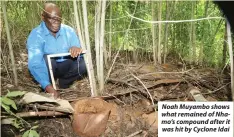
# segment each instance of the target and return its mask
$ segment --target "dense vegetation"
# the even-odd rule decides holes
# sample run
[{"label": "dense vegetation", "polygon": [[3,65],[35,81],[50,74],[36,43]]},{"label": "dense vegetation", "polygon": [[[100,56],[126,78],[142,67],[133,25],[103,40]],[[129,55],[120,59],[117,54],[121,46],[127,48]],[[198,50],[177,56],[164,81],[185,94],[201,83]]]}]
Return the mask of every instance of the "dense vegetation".
[{"label": "dense vegetation", "polygon": [[[133,19],[130,25],[131,18],[128,13],[138,18],[150,21],[153,20],[158,20],[160,16],[161,20],[186,20],[210,17],[221,17],[220,12],[216,5],[209,1],[180,1],[176,2],[172,1],[167,1],[159,2],[155,1],[143,2],[127,1],[113,2],[107,2],[106,10],[105,33],[105,40],[107,51],[109,51],[108,46],[111,46],[111,50],[113,51],[119,47],[123,42],[123,46],[122,50],[131,52],[134,51],[133,59],[138,60],[153,59],[153,37],[155,39],[157,46],[159,37],[160,37],[161,53],[162,58],[172,55],[180,56],[186,61],[208,66],[219,66],[224,63],[223,60],[223,48],[225,45],[225,19],[212,19],[193,22],[171,23],[162,23],[160,27],[161,31],[159,36],[158,24],[154,24],[156,32],[155,36],[152,36],[152,24]],[[40,16],[44,2],[15,1],[6,3],[10,32],[13,41],[14,51],[20,51],[25,48],[25,42],[31,30],[40,23]],[[62,1],[60,2],[56,2],[61,8],[63,15],[63,23],[70,25],[75,27],[73,3],[66,1]],[[91,39],[91,45],[94,49],[94,35],[95,11],[95,6],[96,2],[88,2],[87,6],[88,12],[89,30]],[[6,35],[3,21],[2,28],[2,48],[3,54],[7,53],[8,48],[6,48]],[[80,11],[81,7],[80,2],[78,2],[78,8]],[[159,14],[159,5],[161,5],[160,15]],[[143,55],[148,55],[147,57]]]}]

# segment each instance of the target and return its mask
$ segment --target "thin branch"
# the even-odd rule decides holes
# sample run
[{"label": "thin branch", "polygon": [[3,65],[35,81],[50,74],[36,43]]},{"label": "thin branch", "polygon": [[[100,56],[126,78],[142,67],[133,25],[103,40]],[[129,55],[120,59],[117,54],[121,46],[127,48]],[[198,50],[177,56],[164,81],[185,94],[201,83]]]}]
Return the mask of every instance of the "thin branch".
[{"label": "thin branch", "polygon": [[16,112],[16,114],[11,111],[10,110],[10,114],[21,120],[23,121],[21,122],[25,122],[23,123],[27,124],[28,127],[31,127],[31,124],[26,121],[21,117],[19,115],[18,116]]},{"label": "thin branch", "polygon": [[221,72],[222,75],[223,73],[225,68],[226,68],[230,61],[230,57],[227,62],[226,62],[224,67],[223,68]]},{"label": "thin branch", "polygon": [[104,19],[107,20],[113,20],[111,21],[116,20],[117,20],[128,17],[129,16],[122,16],[122,17],[111,19]]},{"label": "thin branch", "polygon": [[[116,18],[106,19],[104,20],[117,20],[128,17],[128,15],[120,17]],[[147,11],[145,10],[140,10],[142,11],[134,12],[138,14],[145,12]],[[95,14],[95,16],[96,16],[96,15]]]},{"label": "thin branch", "polygon": [[[131,73],[132,76],[140,82],[147,92],[150,97],[151,101],[152,101],[152,105],[156,105],[154,104],[154,100],[148,89],[144,84],[138,77]],[[157,113],[156,107],[155,109],[154,107],[155,113]]]},{"label": "thin branch", "polygon": [[143,132],[143,130],[138,130],[140,131],[137,131],[133,133],[126,137],[133,137]]},{"label": "thin branch", "polygon": [[[11,84],[12,82],[12,81],[11,77],[7,68],[7,64],[5,60],[4,59],[3,52],[2,54],[2,49],[0,47],[0,50],[2,58],[2,63],[1,67],[2,65],[5,69],[7,73],[8,78],[10,82]],[[2,77],[2,76],[1,75],[1,77]]]},{"label": "thin branch", "polygon": [[142,30],[151,29],[149,26],[148,28],[144,28],[134,29],[130,29],[122,31],[117,31],[107,32],[104,34],[116,33],[130,31],[135,31]]},{"label": "thin branch", "polygon": [[216,93],[216,92],[230,84],[232,82],[230,82],[226,84],[217,89],[213,91],[211,91],[208,93],[199,93],[204,95],[211,94]]},{"label": "thin branch", "polygon": [[144,74],[145,75],[158,74],[182,74],[187,73],[192,70],[193,70],[193,68],[185,71],[175,72],[155,72]]},{"label": "thin branch", "polygon": [[120,102],[125,105],[126,105],[126,104],[115,96],[107,93],[104,93],[111,97],[113,97]]},{"label": "thin branch", "polygon": [[126,85],[135,89],[141,90],[140,89],[133,85],[124,81],[110,78],[106,80],[108,81],[107,82],[120,83],[124,85]]}]

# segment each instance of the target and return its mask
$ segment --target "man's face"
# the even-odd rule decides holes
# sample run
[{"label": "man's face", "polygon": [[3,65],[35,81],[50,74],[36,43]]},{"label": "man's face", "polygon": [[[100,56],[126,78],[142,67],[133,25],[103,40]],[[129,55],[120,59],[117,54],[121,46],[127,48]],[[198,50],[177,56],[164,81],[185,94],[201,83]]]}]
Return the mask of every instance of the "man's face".
[{"label": "man's face", "polygon": [[61,24],[61,16],[60,12],[56,9],[53,9],[49,11],[43,13],[43,20],[46,24],[47,28],[53,33],[55,34],[56,33],[59,31]]}]

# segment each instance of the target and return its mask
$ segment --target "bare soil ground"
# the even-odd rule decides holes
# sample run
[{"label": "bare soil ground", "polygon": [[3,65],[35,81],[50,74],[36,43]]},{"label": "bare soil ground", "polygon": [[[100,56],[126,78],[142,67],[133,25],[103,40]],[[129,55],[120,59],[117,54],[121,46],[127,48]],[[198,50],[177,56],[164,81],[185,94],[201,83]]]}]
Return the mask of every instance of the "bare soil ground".
[{"label": "bare soil ground", "polygon": [[[141,136],[153,137],[157,136],[157,114],[155,110],[157,111],[157,101],[195,101],[189,92],[190,88],[197,88],[208,101],[227,101],[231,99],[230,82],[230,76],[221,74],[214,69],[209,68],[197,69],[187,69],[184,67],[171,64],[166,64],[154,66],[153,63],[142,63],[140,64],[117,64],[113,70],[111,75],[106,84],[105,89],[102,94],[105,100],[111,104],[111,112],[104,135],[105,137],[128,136],[143,137]],[[78,136],[74,132],[71,125],[72,121],[69,116],[58,116],[54,117],[46,117],[30,118],[26,120],[40,127],[36,129],[41,137],[74,137]],[[36,84],[26,68],[26,64],[18,63],[19,82],[19,86],[16,87],[11,84],[13,78],[9,78],[8,72],[2,70],[1,81],[2,95],[4,95],[7,91],[22,90],[34,92],[42,92],[38,84]],[[83,80],[75,82],[70,89],[64,90],[60,90],[61,98],[66,99],[72,102],[79,98],[90,97],[90,86],[87,78],[83,79]],[[1,135],[5,137],[12,137],[23,134],[26,129],[20,131],[8,125],[1,125],[2,130]]]}]

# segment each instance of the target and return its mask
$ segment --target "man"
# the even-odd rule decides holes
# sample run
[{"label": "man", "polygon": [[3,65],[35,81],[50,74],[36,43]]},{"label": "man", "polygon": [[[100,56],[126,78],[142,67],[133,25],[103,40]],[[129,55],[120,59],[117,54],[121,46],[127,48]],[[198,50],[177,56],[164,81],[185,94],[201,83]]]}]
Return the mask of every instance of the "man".
[{"label": "man", "polygon": [[61,23],[61,19],[62,15],[58,6],[52,3],[46,3],[44,6],[44,10],[42,14],[42,21],[39,26],[33,29],[29,36],[27,40],[28,58],[28,67],[35,80],[40,83],[41,87],[48,93],[52,94],[55,98],[59,97],[59,93],[55,90],[51,84],[49,73],[47,58],[47,54],[65,53],[70,52],[71,56],[67,57],[53,58],[51,60],[53,70],[55,78],[58,78],[59,88],[68,88],[75,80],[79,80],[87,74],[85,64],[83,57],[80,54],[82,51],[79,40],[74,30],[70,27]]}]

